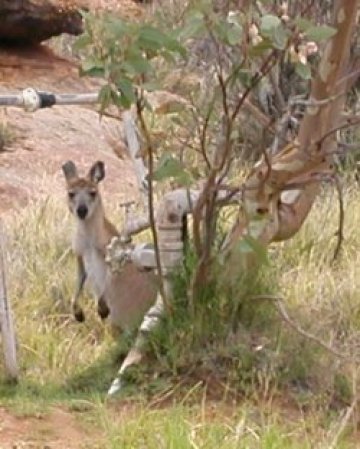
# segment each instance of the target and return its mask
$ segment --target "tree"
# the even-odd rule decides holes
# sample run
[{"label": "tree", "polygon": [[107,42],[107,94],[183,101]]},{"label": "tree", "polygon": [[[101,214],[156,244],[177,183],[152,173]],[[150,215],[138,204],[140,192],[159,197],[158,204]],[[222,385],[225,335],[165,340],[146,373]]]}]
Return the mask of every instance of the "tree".
[{"label": "tree", "polygon": [[[83,68],[86,73],[105,77],[109,83],[101,90],[102,113],[111,103],[125,109],[134,105],[144,139],[144,155],[148,158],[150,219],[155,244],[166,239],[166,225],[180,225],[182,217],[173,215],[174,207],[168,207],[170,195],[172,204],[180,203],[182,211],[191,210],[193,217],[193,245],[197,261],[190,284],[190,313],[202,295],[203,287],[211,278],[213,268],[219,258],[228,260],[238,275],[254,271],[266,252],[267,246],[272,242],[289,239],[298,231],[306,218],[323,182],[335,179],[334,156],[339,150],[336,138],[337,131],[358,123],[358,117],[344,119],[342,115],[348,92],[359,75],[359,57],[354,49],[354,31],[359,4],[357,0],[335,0],[332,26],[315,24],[309,18],[317,7],[328,8],[328,3],[305,2],[298,18],[292,16],[286,3],[266,9],[265,2],[241,2],[241,8],[224,9],[207,0],[193,3],[183,11],[178,28],[162,31],[150,24],[132,24],[110,16],[100,18],[87,16],[85,33],[77,45],[90,47],[91,55],[85,60]],[[148,116],[152,112],[149,91],[157,89],[156,82],[165,71],[162,83],[170,85],[187,100],[186,109],[161,122],[169,130],[162,142],[162,155],[156,156],[156,134],[149,124]],[[243,130],[244,117],[251,112],[258,120],[274,136],[274,142],[270,147],[264,141],[260,149],[261,159],[250,171],[243,184],[236,180],[239,161],[239,141],[244,141]],[[219,206],[235,200],[239,203],[237,216],[231,230],[219,245]],[[288,67],[306,84],[311,79],[310,95],[293,96],[290,89],[280,88],[281,80]],[[184,189],[167,195],[159,205],[156,224],[153,206],[153,181],[165,180],[164,191],[169,187],[168,179]],[[261,102],[264,84],[270,85],[276,108],[263,112],[268,96]],[[181,74],[180,79],[173,81],[164,67],[175,65]],[[303,116],[297,130],[298,118],[292,114],[295,105]],[[161,274],[161,251],[158,247],[158,267]],[[326,41],[320,59],[317,47]],[[318,64],[317,75],[311,76],[317,60]],[[199,180],[202,188],[192,188]],[[188,81],[190,69],[195,76]],[[161,295],[166,298],[166,284]],[[133,361],[140,358],[133,352]],[[186,53],[191,56],[183,63]],[[314,53],[315,62],[309,61]],[[291,124],[291,137],[287,132]]]}]

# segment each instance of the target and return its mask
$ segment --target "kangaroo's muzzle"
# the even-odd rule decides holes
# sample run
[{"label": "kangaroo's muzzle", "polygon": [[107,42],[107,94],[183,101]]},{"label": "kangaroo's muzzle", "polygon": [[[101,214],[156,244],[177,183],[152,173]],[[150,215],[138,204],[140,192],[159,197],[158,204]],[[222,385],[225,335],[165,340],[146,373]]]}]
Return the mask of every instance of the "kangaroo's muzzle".
[{"label": "kangaroo's muzzle", "polygon": [[85,219],[88,213],[88,209],[86,205],[80,205],[77,209],[77,211],[76,211],[79,218],[83,220]]}]

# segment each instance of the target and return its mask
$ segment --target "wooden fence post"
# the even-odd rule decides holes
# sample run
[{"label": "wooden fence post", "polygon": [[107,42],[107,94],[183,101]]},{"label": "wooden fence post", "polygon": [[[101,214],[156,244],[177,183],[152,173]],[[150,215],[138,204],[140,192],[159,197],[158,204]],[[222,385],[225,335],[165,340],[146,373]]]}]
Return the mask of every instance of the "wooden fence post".
[{"label": "wooden fence post", "polygon": [[7,377],[12,380],[18,380],[18,368],[16,350],[16,341],[15,332],[11,310],[7,295],[6,274],[5,270],[4,239],[4,229],[0,220],[0,321],[1,339],[3,344],[5,368]]}]

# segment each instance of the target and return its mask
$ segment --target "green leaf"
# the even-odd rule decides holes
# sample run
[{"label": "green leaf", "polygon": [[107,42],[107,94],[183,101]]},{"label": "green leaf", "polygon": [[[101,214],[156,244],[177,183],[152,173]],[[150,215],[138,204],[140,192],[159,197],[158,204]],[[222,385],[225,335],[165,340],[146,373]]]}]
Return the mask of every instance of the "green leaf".
[{"label": "green leaf", "polygon": [[152,67],[149,61],[139,52],[132,50],[126,55],[126,59],[122,66],[126,68],[126,69],[133,72],[133,74],[138,75],[149,73],[152,69]]},{"label": "green leaf", "polygon": [[100,109],[100,113],[102,114],[106,108],[110,105],[112,97],[112,90],[110,85],[104,85],[100,90],[99,95]]},{"label": "green leaf", "polygon": [[271,15],[266,15],[261,18],[260,31],[263,37],[269,39],[273,47],[280,50],[284,50],[286,47],[289,33],[288,32],[283,25],[281,21],[277,16]]},{"label": "green leaf", "polygon": [[288,32],[282,25],[275,28],[272,33],[271,39],[274,47],[279,50],[284,50],[286,47],[288,39]]},{"label": "green leaf", "polygon": [[261,18],[260,27],[261,34],[267,37],[271,36],[272,33],[274,29],[281,25],[281,21],[278,16],[272,15],[266,15]]},{"label": "green leaf", "polygon": [[305,33],[308,39],[317,42],[328,39],[335,35],[338,31],[334,28],[326,25],[322,25],[324,26],[313,26],[308,29],[307,29]]},{"label": "green leaf", "polygon": [[119,80],[118,79],[117,86],[121,94],[120,97],[120,103],[123,107],[127,109],[128,108],[136,101],[136,96],[130,79],[124,77]]},{"label": "green leaf", "polygon": [[203,15],[197,11],[191,15],[186,21],[184,26],[181,30],[179,34],[179,39],[185,40],[196,37],[200,35],[204,34],[206,29]]},{"label": "green leaf", "polygon": [[250,48],[249,55],[253,57],[263,56],[264,53],[270,49],[274,48],[273,47],[272,42],[268,39],[267,38],[265,39],[256,45]]},{"label": "green leaf", "polygon": [[243,31],[242,27],[239,25],[233,24],[235,25],[230,26],[227,31],[227,39],[228,43],[232,46],[237,45],[241,42]]},{"label": "green leaf", "polygon": [[115,39],[119,39],[124,36],[130,34],[129,26],[122,20],[118,18],[112,17],[107,21],[106,26],[106,30],[111,33],[112,37]]},{"label": "green leaf", "polygon": [[159,161],[158,166],[154,173],[153,179],[157,181],[161,181],[168,178],[175,178],[180,184],[185,185],[190,185],[192,182],[192,178],[190,174],[185,170],[182,164],[179,160],[174,158],[171,154],[166,153],[161,156]]},{"label": "green leaf", "polygon": [[251,71],[247,69],[242,69],[244,70],[239,70],[236,76],[238,76],[237,77],[241,83],[245,88],[249,88],[251,86],[252,80],[252,75]]},{"label": "green leaf", "polygon": [[96,58],[90,56],[83,61],[81,69],[82,69],[83,73],[84,73],[89,76],[103,76],[105,71],[104,67],[102,62]]},{"label": "green leaf", "polygon": [[176,39],[166,36],[164,43],[165,48],[169,51],[178,53],[179,54],[184,58],[186,57],[187,53],[187,51],[185,47]]},{"label": "green leaf", "polygon": [[142,48],[146,50],[152,50],[157,51],[164,47],[165,35],[159,30],[149,25],[145,25],[142,29],[140,29],[138,40],[138,45]]},{"label": "green leaf", "polygon": [[227,33],[229,28],[230,28],[229,24],[225,21],[221,20],[222,21],[217,21],[212,27],[212,32],[215,37],[220,41],[226,43],[227,43]]},{"label": "green leaf", "polygon": [[301,62],[297,62],[295,66],[295,70],[296,72],[302,79],[307,80],[311,79],[311,68],[309,64],[302,64]]},{"label": "green leaf", "polygon": [[86,33],[84,33],[78,37],[73,44],[73,49],[77,51],[82,49],[89,45],[92,41],[91,37]]},{"label": "green leaf", "polygon": [[300,31],[304,32],[310,28],[314,26],[312,22],[306,19],[300,17],[294,20],[295,25],[299,28]]},{"label": "green leaf", "polygon": [[268,256],[266,247],[260,243],[260,242],[249,235],[244,235],[240,242],[239,241],[238,250],[242,253],[246,254],[247,253],[255,253],[257,257],[262,264],[268,264]]}]

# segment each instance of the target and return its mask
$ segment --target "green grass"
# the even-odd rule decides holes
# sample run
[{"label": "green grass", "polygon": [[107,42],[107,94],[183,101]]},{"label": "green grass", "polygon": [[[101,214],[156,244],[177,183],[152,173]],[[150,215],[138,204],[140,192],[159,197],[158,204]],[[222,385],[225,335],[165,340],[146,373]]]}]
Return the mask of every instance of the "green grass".
[{"label": "green grass", "polygon": [[[76,323],[70,315],[70,297],[75,280],[74,261],[68,253],[72,224],[64,203],[48,200],[28,207],[6,219],[9,296],[14,310],[21,371],[20,384],[11,386],[0,376],[0,403],[19,416],[46,415],[54,405],[64,407],[84,421],[91,433],[95,423],[100,432],[92,447],[113,448],[153,447],[178,448],[327,448],[336,437],[342,415],[353,399],[357,387],[358,365],[354,358],[341,361],[314,343],[306,340],[283,322],[270,303],[246,302],[231,325],[226,321],[229,314],[225,297],[229,294],[215,287],[212,307],[206,313],[221,313],[207,328],[204,339],[190,329],[182,316],[183,323],[167,321],[152,345],[152,355],[143,366],[131,373],[131,381],[122,396],[114,402],[104,401],[105,393],[129,345],[129,339],[113,342],[107,327],[97,317],[92,297],[83,298],[87,318],[85,324]],[[359,260],[360,235],[358,229],[360,215],[359,194],[355,186],[346,189],[346,210],[345,239],[341,256],[335,264],[331,260],[336,241],[334,234],[337,228],[336,201],[330,192],[323,193],[299,234],[288,242],[275,245],[270,249],[271,266],[265,270],[263,279],[248,294],[268,292],[282,296],[292,318],[307,331],[332,344],[339,350],[352,353],[358,340],[360,327]],[[336,448],[350,448],[353,436],[351,428],[340,434]],[[183,309],[184,279],[178,278],[178,302]],[[231,290],[232,295],[238,294],[241,301],[249,301],[242,295],[243,287],[240,283]]]},{"label": "green grass", "polygon": [[354,443],[335,436],[340,424],[335,419],[327,429],[317,414],[308,418],[290,409],[281,410],[263,404],[261,408],[255,407],[248,403],[239,405],[232,405],[210,401],[204,396],[200,404],[190,406],[180,402],[164,409],[153,409],[147,406],[137,404],[136,408],[128,406],[122,412],[106,407],[100,403],[96,405],[87,419],[101,428],[104,433],[105,437],[98,442],[99,446],[108,449],[132,448],[143,447],[149,449],[156,448],[190,449],[194,448],[209,449],[284,449],[310,449],[314,447],[319,447],[329,448],[332,443],[337,448],[351,448]]}]

